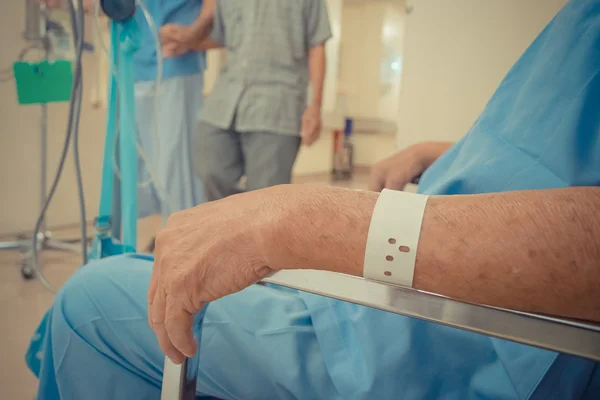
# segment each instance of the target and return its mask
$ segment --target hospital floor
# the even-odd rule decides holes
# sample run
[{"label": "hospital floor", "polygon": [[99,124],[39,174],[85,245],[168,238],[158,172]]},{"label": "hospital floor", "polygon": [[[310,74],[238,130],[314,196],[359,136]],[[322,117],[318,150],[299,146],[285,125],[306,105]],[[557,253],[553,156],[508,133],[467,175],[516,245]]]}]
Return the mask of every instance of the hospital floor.
[{"label": "hospital floor", "polygon": [[[20,272],[20,253],[11,251],[0,251],[0,399],[31,400],[35,398],[37,383],[36,379],[25,366],[24,357],[32,333],[52,302],[54,296],[36,280],[24,281]],[[80,264],[81,260],[80,255],[50,251],[44,251],[40,259],[44,273],[52,286],[58,288],[69,278]],[[139,249],[145,248],[160,226],[161,218],[150,217],[139,222]],[[358,173],[352,181],[341,183],[340,186],[356,189],[366,189],[367,175],[364,173]],[[330,185],[327,174],[296,178],[296,183],[304,183],[320,185]],[[68,239],[77,237],[77,227],[51,231],[56,239]],[[0,240],[14,240],[14,238],[7,237]]]}]

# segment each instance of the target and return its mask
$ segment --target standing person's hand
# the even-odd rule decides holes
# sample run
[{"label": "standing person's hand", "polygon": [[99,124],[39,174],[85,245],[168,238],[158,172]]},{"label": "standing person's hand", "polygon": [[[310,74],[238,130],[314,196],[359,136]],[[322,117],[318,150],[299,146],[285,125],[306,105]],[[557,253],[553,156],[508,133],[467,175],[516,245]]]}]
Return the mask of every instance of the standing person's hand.
[{"label": "standing person's hand", "polygon": [[259,281],[273,272],[264,256],[264,236],[282,208],[276,204],[278,188],[271,188],[226,198],[222,200],[203,204],[197,207],[177,213],[170,217],[165,228],[156,238],[155,261],[148,294],[149,306],[149,322],[157,336],[161,348],[170,359],[180,364],[186,356],[191,357],[196,351],[196,343],[192,334],[193,315],[202,309],[203,304],[239,291]]},{"label": "standing person's hand", "polygon": [[312,145],[320,136],[321,130],[321,108],[316,105],[309,105],[306,109],[303,115],[302,120],[302,127],[301,132],[302,144],[308,146]]},{"label": "standing person's hand", "polygon": [[160,28],[160,37],[163,55],[165,57],[174,57],[182,55],[191,51],[194,47],[194,32],[192,27],[173,24],[166,24]]}]

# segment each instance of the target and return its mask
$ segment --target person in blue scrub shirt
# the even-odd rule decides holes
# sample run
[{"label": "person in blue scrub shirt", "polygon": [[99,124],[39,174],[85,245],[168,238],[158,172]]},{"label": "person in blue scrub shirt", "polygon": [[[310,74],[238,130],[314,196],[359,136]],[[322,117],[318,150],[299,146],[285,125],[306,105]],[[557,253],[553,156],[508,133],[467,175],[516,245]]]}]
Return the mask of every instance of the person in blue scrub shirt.
[{"label": "person in blue scrub shirt", "polygon": [[[138,193],[138,209],[140,218],[156,214],[162,215],[164,220],[172,213],[193,207],[204,201],[203,185],[193,170],[193,143],[198,127],[198,119],[203,103],[203,75],[206,65],[205,53],[193,51],[175,57],[163,58],[162,63],[162,78],[158,91],[158,105],[155,100],[157,95],[156,80],[158,72],[157,45],[157,31],[153,31],[139,7],[134,17],[142,33],[141,46],[134,55],[136,81],[135,85],[136,115],[139,143],[147,159],[139,158],[139,179],[141,184]],[[186,25],[193,23],[202,10],[202,0],[144,0],[145,4],[153,18],[157,29],[166,24],[176,23]]]},{"label": "person in blue scrub shirt", "polygon": [[[165,354],[176,362],[198,351],[200,360],[196,395],[230,399],[394,399],[595,400],[600,398],[600,365],[594,362],[292,290],[252,284],[275,270],[308,268],[360,275],[382,255],[364,255],[371,240],[399,228],[372,217],[377,214],[402,219],[406,193],[393,190],[378,192],[292,185],[270,188],[212,202],[174,215],[157,240],[155,263],[142,255],[119,256],[94,262],[80,269],[60,290],[48,319],[31,346],[40,348],[39,399],[159,399]],[[422,173],[419,192],[427,196],[416,251],[412,287],[470,302],[600,322],[600,252],[600,112],[600,0],[570,0],[511,69],[469,132],[457,144],[425,143],[410,148],[374,168],[372,189],[398,189]],[[208,302],[199,345],[192,338],[192,317]],[[382,212],[380,200],[396,198]]]},{"label": "person in blue scrub shirt", "polygon": [[[160,27],[164,25],[179,24],[184,26],[191,25],[201,13],[203,0],[142,0],[156,26],[151,27],[139,4],[134,17],[141,33],[140,47],[134,55],[136,124],[139,148],[143,152],[138,157],[139,186],[138,195],[138,216],[142,218],[157,214],[162,216],[164,221],[173,213],[193,207],[205,201],[204,186],[193,170],[195,148],[193,142],[197,132],[199,117],[204,98],[204,71],[206,67],[206,58],[204,50],[213,47],[203,42],[177,56],[158,58],[157,49]],[[115,202],[114,237],[120,237],[120,202]],[[63,0],[46,0],[48,7],[60,7]],[[83,5],[88,10],[95,6],[95,0],[86,0]],[[158,81],[159,62],[162,62],[162,75]]]}]

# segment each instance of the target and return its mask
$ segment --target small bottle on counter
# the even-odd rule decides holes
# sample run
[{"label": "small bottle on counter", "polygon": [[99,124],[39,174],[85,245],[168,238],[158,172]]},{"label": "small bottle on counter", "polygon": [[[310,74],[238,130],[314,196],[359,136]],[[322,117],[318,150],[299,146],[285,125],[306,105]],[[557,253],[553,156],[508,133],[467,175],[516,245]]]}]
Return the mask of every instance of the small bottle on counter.
[{"label": "small bottle on counter", "polygon": [[353,125],[352,119],[346,118],[345,123],[345,127],[343,135],[339,130],[334,131],[334,140],[333,144],[334,148],[332,178],[335,181],[348,180],[352,179],[353,171],[353,145],[352,141]]}]

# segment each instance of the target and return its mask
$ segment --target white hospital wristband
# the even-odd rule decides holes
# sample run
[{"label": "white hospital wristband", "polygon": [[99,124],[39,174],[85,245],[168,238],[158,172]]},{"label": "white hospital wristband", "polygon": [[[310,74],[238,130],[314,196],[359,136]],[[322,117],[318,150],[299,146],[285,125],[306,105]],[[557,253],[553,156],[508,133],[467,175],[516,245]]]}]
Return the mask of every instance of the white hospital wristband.
[{"label": "white hospital wristband", "polygon": [[408,287],[412,287],[418,243],[424,214],[428,196],[400,191],[384,190],[379,196],[372,217],[368,234],[363,271],[364,278]]}]

